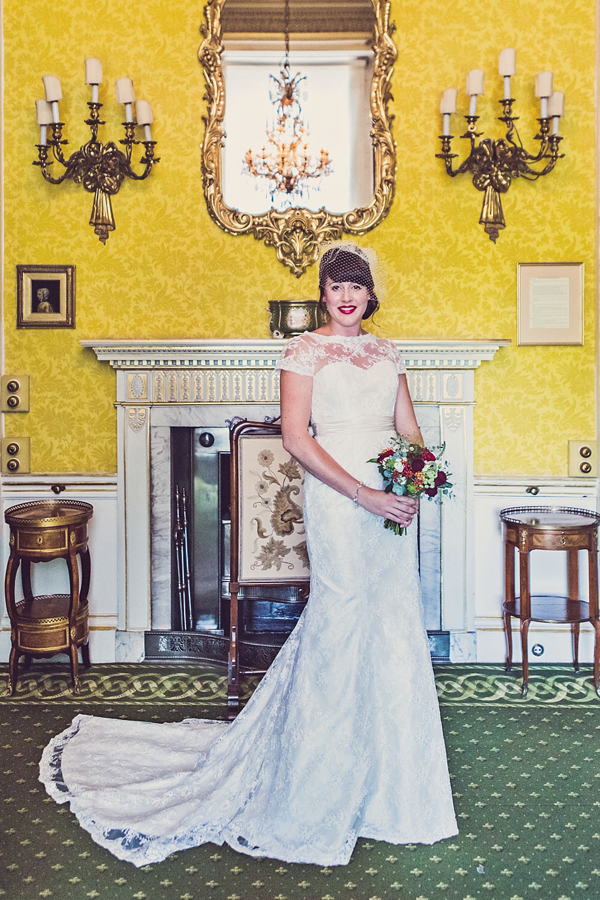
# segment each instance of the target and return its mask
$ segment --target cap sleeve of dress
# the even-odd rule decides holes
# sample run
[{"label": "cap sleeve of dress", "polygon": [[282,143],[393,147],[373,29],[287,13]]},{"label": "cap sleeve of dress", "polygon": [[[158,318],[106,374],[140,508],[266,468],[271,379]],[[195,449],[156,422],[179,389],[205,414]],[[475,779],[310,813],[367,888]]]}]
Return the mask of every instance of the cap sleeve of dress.
[{"label": "cap sleeve of dress", "polygon": [[293,372],[297,374],[313,377],[315,370],[315,351],[314,342],[304,335],[299,335],[286,342],[286,346],[278,360],[276,366],[276,370],[284,370]]},{"label": "cap sleeve of dress", "polygon": [[406,374],[406,366],[402,357],[394,344],[390,340],[389,344],[390,350],[390,358],[394,363],[396,367],[398,375]]}]

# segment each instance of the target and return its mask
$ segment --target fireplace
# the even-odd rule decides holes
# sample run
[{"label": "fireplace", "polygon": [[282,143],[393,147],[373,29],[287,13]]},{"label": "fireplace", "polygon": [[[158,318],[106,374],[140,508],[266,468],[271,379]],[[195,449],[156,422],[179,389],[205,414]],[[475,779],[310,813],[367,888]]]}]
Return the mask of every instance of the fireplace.
[{"label": "fireplace", "polygon": [[[118,463],[120,581],[118,646],[120,659],[201,657],[225,661],[227,650],[227,482],[228,423],[237,416],[258,420],[278,414],[278,377],[274,367],[283,344],[274,340],[232,341],[99,341],[81,342],[117,370]],[[406,362],[411,393],[427,443],[444,443],[454,485],[454,498],[441,506],[423,502],[419,525],[421,573],[427,629],[434,658],[470,659],[474,645],[472,597],[473,538],[470,517],[473,487],[472,453],[475,370],[483,360],[491,360],[502,342],[396,341]],[[193,608],[190,622],[183,628],[174,588],[178,575],[173,554],[174,488],[186,486],[192,514],[200,517],[192,527],[190,549]],[[247,622],[248,653],[271,658],[295,619],[294,598],[263,597],[254,606],[253,620]]]}]

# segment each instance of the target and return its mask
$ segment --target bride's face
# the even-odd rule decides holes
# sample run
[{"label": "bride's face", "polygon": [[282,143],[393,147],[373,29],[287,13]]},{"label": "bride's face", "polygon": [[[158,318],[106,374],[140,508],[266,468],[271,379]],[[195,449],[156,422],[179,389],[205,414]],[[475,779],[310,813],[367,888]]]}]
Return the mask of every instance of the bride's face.
[{"label": "bride's face", "polygon": [[351,281],[334,281],[328,277],[323,291],[323,297],[333,327],[338,326],[345,331],[360,329],[362,317],[367,307],[370,295],[367,287]]}]

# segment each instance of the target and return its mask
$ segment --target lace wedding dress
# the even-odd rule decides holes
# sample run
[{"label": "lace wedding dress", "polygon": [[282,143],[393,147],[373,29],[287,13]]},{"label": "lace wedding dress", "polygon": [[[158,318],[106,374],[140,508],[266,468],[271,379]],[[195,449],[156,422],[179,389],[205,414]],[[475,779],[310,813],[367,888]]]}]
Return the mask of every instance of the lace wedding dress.
[{"label": "lace wedding dress", "polygon": [[[138,866],[162,860],[172,852],[209,841],[230,846],[246,854],[321,865],[347,864],[358,836],[398,843],[431,843],[457,833],[440,718],[419,594],[414,526],[401,538],[384,529],[381,519],[353,505],[352,501],[307,474],[305,489],[305,513],[311,565],[311,597],[296,627],[244,710],[232,724],[201,720],[156,724],[80,716],[44,750],[40,778],[56,802],[66,802],[97,843]],[[391,433],[398,372],[405,371],[392,343],[368,335],[346,338],[307,334],[290,340],[280,367],[314,377],[312,417],[318,442],[356,478],[373,487],[381,486],[378,470],[366,461],[382,450]]]}]

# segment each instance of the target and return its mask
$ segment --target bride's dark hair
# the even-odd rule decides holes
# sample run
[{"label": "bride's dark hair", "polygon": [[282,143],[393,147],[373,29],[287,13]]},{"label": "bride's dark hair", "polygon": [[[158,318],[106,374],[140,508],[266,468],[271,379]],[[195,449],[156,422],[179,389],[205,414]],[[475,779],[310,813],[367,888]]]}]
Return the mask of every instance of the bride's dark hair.
[{"label": "bride's dark hair", "polygon": [[320,259],[319,276],[320,302],[324,308],[324,292],[327,278],[334,282],[352,282],[366,287],[369,292],[369,299],[362,320],[367,319],[379,309],[379,302],[375,293],[374,282],[368,259],[362,251],[353,245],[335,246],[327,250]]}]

